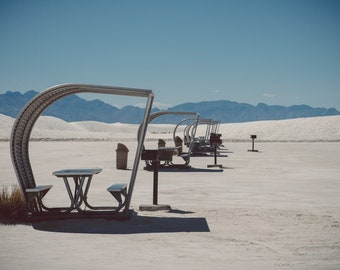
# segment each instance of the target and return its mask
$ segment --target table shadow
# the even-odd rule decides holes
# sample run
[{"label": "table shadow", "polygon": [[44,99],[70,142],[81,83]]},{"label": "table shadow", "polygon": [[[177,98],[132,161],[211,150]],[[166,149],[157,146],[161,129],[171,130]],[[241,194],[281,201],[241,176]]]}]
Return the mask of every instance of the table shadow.
[{"label": "table shadow", "polygon": [[102,219],[98,218],[94,219],[74,219],[54,220],[42,221],[31,224],[35,230],[51,232],[70,233],[99,234],[134,234],[157,233],[195,232],[211,232],[205,218],[195,217],[162,217],[140,216],[137,215],[126,221]]}]

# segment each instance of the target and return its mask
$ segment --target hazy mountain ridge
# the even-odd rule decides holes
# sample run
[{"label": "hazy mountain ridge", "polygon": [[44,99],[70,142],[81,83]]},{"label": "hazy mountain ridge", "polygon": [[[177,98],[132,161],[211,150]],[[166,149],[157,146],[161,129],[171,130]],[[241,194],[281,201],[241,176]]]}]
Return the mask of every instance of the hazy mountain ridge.
[{"label": "hazy mountain ridge", "polygon": [[[198,112],[201,118],[218,120],[224,123],[233,123],[266,120],[275,120],[321,116],[340,115],[340,112],[333,108],[314,108],[307,105],[296,105],[287,107],[283,106],[260,103],[256,106],[249,104],[223,100],[216,101],[204,101],[196,103],[184,103],[170,108],[166,111],[177,111]],[[119,109],[100,100],[96,100],[88,101],[76,95],[71,95],[57,101],[45,110],[43,115],[57,117],[69,122],[90,120],[111,123],[118,122],[135,124],[140,123],[143,117],[144,110],[138,107],[132,106],[126,106]],[[12,117],[16,117],[28,101],[32,99],[38,93],[32,90],[22,94],[19,92],[8,92],[0,95],[0,113]],[[174,116],[158,117],[153,123],[176,123],[183,117]],[[156,107],[152,112],[159,111]]]}]

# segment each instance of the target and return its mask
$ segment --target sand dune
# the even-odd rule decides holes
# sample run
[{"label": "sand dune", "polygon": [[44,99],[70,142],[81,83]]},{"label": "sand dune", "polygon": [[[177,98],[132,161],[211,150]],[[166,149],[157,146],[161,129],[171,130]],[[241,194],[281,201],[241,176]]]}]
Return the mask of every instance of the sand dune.
[{"label": "sand dune", "polygon": [[[259,141],[340,141],[340,116],[327,116],[321,117],[304,118],[272,121],[262,121],[242,123],[235,123],[221,124],[219,131],[222,135],[223,141],[248,141],[251,134],[256,134]],[[58,118],[47,116],[41,116],[38,120],[32,132],[32,139],[48,139],[53,140],[72,139],[107,140],[118,140],[122,138],[126,138],[135,139],[139,125],[116,123],[111,124],[99,122],[89,121],[73,122],[69,123]],[[171,139],[173,130],[176,125],[155,125],[151,123],[148,129],[148,134],[147,138],[156,138]],[[6,140],[10,139],[11,129],[15,119],[1,114],[0,115],[0,140]],[[181,132],[182,128],[178,128],[178,132]],[[202,131],[203,136],[205,131]]]}]

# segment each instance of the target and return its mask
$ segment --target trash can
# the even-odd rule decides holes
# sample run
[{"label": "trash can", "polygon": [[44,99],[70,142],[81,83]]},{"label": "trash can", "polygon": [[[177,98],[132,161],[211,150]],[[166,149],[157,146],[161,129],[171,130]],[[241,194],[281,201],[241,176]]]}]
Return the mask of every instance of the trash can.
[{"label": "trash can", "polygon": [[116,168],[119,169],[127,169],[127,165],[128,155],[129,150],[128,149],[124,144],[118,143],[116,151]]},{"label": "trash can", "polygon": [[166,143],[163,139],[159,139],[158,142],[158,147],[165,147]]}]

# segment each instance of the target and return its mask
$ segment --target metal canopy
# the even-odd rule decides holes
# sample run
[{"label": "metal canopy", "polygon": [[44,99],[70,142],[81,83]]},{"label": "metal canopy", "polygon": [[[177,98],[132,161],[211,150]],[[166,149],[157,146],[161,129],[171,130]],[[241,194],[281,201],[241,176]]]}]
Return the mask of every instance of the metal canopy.
[{"label": "metal canopy", "polygon": [[147,98],[143,121],[138,135],[138,145],[135,158],[129,186],[128,195],[126,201],[125,211],[128,211],[130,204],[136,176],[137,171],[150,114],[154,96],[152,90],[141,89],[120,87],[80,84],[64,84],[52,87],[38,94],[25,106],[16,119],[12,128],[10,148],[11,156],[12,161],[20,187],[27,199],[26,189],[35,187],[36,185],[29,157],[29,144],[31,132],[35,123],[43,111],[54,102],[68,95],[79,93],[96,93],[139,97],[143,97]]},{"label": "metal canopy", "polygon": [[[199,118],[199,113],[195,112],[174,111],[158,111],[160,112],[156,112],[150,115],[148,123],[150,123],[156,118],[163,115],[191,115],[195,116],[194,120],[196,124]],[[189,148],[189,150],[185,158],[186,165],[188,165],[190,161],[190,158],[193,145],[194,144],[190,143]],[[145,161],[148,168],[148,162],[149,161],[145,160]],[[174,132],[175,132],[176,128],[177,130],[178,124],[175,128]],[[140,132],[141,131],[138,131],[138,135]],[[174,139],[174,144],[175,142],[175,137]],[[143,145],[143,150],[145,149]],[[138,128],[141,129],[141,128],[142,127]]]}]

